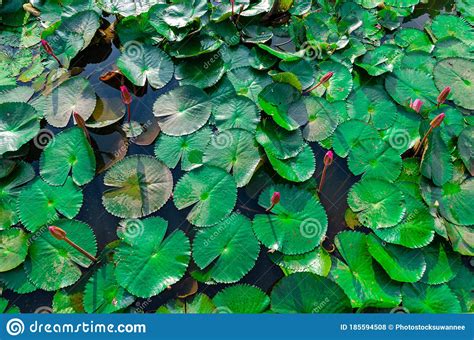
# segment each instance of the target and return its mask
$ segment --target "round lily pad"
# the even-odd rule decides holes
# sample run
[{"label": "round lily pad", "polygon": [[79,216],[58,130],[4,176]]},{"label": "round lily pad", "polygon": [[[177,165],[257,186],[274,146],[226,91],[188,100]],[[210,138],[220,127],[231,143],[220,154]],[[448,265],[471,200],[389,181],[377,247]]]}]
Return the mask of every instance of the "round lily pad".
[{"label": "round lily pad", "polygon": [[107,211],[115,216],[126,218],[134,218],[146,216],[160,209],[167,201],[171,195],[173,183],[172,175],[169,169],[160,161],[151,156],[139,155],[133,155],[125,158],[117,163],[108,171],[104,177],[104,184],[111,188],[105,191],[102,198],[103,204]]},{"label": "round lily pad", "polygon": [[385,228],[393,226],[400,222],[405,212],[404,197],[401,191],[394,185],[386,181],[378,179],[364,179],[352,187],[348,195],[348,203],[350,208],[357,213],[359,221],[364,225],[373,229]]},{"label": "round lily pad", "polygon": [[10,102],[0,104],[0,114],[2,118],[0,124],[0,155],[9,151],[16,151],[23,145],[35,137],[39,130],[39,120],[35,109],[30,105],[26,103],[16,103]]},{"label": "round lily pad", "polygon": [[444,313],[461,313],[461,307],[459,301],[456,296],[447,285],[440,285],[438,286],[428,285],[421,283],[414,284],[404,284],[402,288],[403,300],[403,306],[411,313],[433,313],[437,314]]},{"label": "round lily pad", "polygon": [[333,148],[337,155],[341,157],[346,157],[352,149],[358,145],[363,141],[367,141],[369,143],[380,139],[379,135],[376,129],[370,125],[361,121],[355,120],[350,120],[345,122],[338,126],[334,134],[333,143]]},{"label": "round lily pad", "polygon": [[176,185],[174,193],[174,201],[176,206],[179,210],[192,206],[193,207],[187,216],[188,221],[197,226],[210,226],[217,223],[230,213],[235,205],[237,197],[237,193],[236,184],[232,176],[223,169],[213,166],[204,166],[191,171],[183,176]]},{"label": "round lily pad", "polygon": [[275,185],[267,188],[262,192],[259,198],[259,205],[267,209],[270,207],[271,197],[274,192],[279,192],[281,196],[281,201],[273,207],[271,211],[266,214],[257,214],[253,221],[253,226],[254,232],[258,239],[268,248],[274,251],[276,250],[284,254],[292,255],[305,253],[312,250],[320,244],[325,237],[328,224],[326,213],[320,202],[308,192],[302,191],[296,187],[284,185]]},{"label": "round lily pad", "polygon": [[0,231],[0,272],[5,272],[10,270],[20,265],[25,260],[28,250],[28,238],[27,234],[20,229],[12,228],[4,231]]},{"label": "round lily pad", "polygon": [[303,135],[306,140],[314,142],[315,141],[321,141],[333,135],[334,132],[338,125],[346,119],[347,114],[345,105],[343,101],[328,102],[328,101],[322,98],[312,96],[304,98],[304,110],[307,116],[307,120],[308,122],[303,131]]},{"label": "round lily pad", "polygon": [[435,84],[441,92],[446,86],[451,86],[451,93],[450,98],[458,105],[470,110],[474,110],[474,61],[461,58],[447,58],[437,63],[434,69]]},{"label": "round lily pad", "polygon": [[212,138],[205,151],[203,158],[203,163],[214,166],[220,167],[233,174],[237,187],[243,187],[249,182],[257,167],[261,160],[258,145],[252,133],[241,129],[228,129],[215,134]]},{"label": "round lily pad", "polygon": [[211,103],[208,96],[203,90],[191,85],[185,85],[177,88],[159,97],[153,107],[154,115],[158,118],[158,122],[163,133],[173,136],[180,136],[189,134],[194,132],[206,124],[211,114]]},{"label": "round lily pad", "polygon": [[256,106],[251,100],[246,97],[240,96],[236,96],[227,101],[219,103],[212,108],[212,111],[216,126],[219,130],[223,130],[235,128],[238,128],[246,130],[250,132],[254,132],[260,120],[260,113]]},{"label": "round lily pad", "polygon": [[[63,240],[59,240],[52,236],[47,229],[32,241],[29,250],[29,255],[32,260],[25,263],[25,267],[28,277],[35,285],[44,290],[52,291],[69,286],[75,283],[82,275],[80,267],[86,268],[91,265],[91,260]],[[94,256],[97,250],[96,240],[92,229],[86,224],[79,220],[56,220],[54,224],[65,231],[70,240]]]},{"label": "round lily pad", "polygon": [[40,175],[46,182],[52,185],[63,185],[70,173],[74,182],[78,185],[83,185],[88,183],[94,178],[96,165],[94,153],[87,139],[83,130],[78,127],[73,127],[62,132],[55,136],[53,140],[49,143],[43,151],[40,160]]},{"label": "round lily pad", "polygon": [[266,153],[272,154],[275,158],[282,159],[286,159],[297,156],[303,149],[306,144],[305,144],[300,130],[288,131],[275,124],[272,120],[266,119],[259,124],[257,128],[255,137],[258,143],[264,148]]},{"label": "round lily pad", "polygon": [[1,273],[0,278],[0,282],[4,284],[5,288],[9,289],[19,294],[27,294],[36,291],[38,288],[28,279],[23,263],[17,267],[13,269],[6,272]]},{"label": "round lily pad", "polygon": [[423,249],[423,253],[426,260],[426,270],[421,280],[423,283],[434,285],[445,283],[453,279],[461,269],[461,257],[448,248],[443,242],[434,242]]},{"label": "round lily pad", "polygon": [[240,284],[231,286],[224,289],[214,296],[213,301],[216,307],[215,313],[222,314],[234,313],[243,314],[255,314],[264,312],[268,307],[270,303],[270,298],[262,291],[258,288],[247,284]]},{"label": "round lily pad", "polygon": [[309,145],[305,145],[301,152],[294,157],[282,160],[275,157],[271,154],[267,153],[268,160],[269,160],[274,170],[282,177],[289,181],[296,182],[303,182],[311,178],[315,171],[315,157],[313,151]]},{"label": "round lily pad", "polygon": [[321,247],[316,248],[316,249],[306,253],[298,255],[288,255],[278,252],[269,253],[268,256],[274,263],[280,266],[284,272],[289,274],[297,272],[310,272],[322,276],[327,276],[331,268],[331,258],[328,252]]},{"label": "round lily pad", "polygon": [[188,265],[190,258],[190,245],[189,240],[181,230],[176,230],[166,237],[168,222],[159,217],[151,217],[139,221],[140,234],[125,231],[122,236],[122,241],[117,248],[117,252],[115,258],[115,274],[118,283],[128,291],[134,295],[145,298],[157,295],[171,285],[179,281],[184,274]]},{"label": "round lily pad", "polygon": [[229,283],[236,282],[246,275],[253,267],[258,256],[260,249],[259,244],[253,233],[251,221],[239,214],[233,214],[228,217],[213,227],[200,229],[193,240],[193,257],[194,261],[201,269],[205,270],[211,279],[217,282]]},{"label": "round lily pad", "polygon": [[341,288],[335,283],[328,279],[312,273],[301,272],[292,274],[281,279],[273,288],[271,294],[271,311],[278,313],[346,313],[352,310],[349,300]]},{"label": "round lily pad", "polygon": [[156,313],[161,314],[209,314],[213,313],[216,309],[215,305],[209,297],[205,294],[199,293],[191,298],[187,298],[183,301],[182,299],[176,299],[169,302],[165,305],[159,307]]},{"label": "round lily pad", "polygon": [[74,184],[70,176],[62,186],[51,186],[39,179],[35,180],[22,190],[18,199],[18,209],[21,222],[27,229],[33,232],[46,225],[58,219],[60,215],[69,218],[73,218],[78,214],[83,202],[83,196],[81,190]]}]

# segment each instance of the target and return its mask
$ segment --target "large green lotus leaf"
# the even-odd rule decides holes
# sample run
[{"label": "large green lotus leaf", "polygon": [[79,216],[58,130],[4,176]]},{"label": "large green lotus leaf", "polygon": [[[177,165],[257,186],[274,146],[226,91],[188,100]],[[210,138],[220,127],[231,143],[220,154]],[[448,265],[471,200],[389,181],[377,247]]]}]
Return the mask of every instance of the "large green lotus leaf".
[{"label": "large green lotus leaf", "polygon": [[304,59],[293,61],[282,61],[279,63],[279,67],[283,72],[294,74],[297,78],[301,85],[303,89],[310,87],[314,82],[314,70],[310,62]]},{"label": "large green lotus leaf", "polygon": [[266,73],[258,71],[250,67],[242,67],[233,70],[227,73],[227,77],[234,87],[237,94],[245,96],[249,98],[254,102],[258,102],[259,95],[262,90],[268,85],[272,83],[271,77]]},{"label": "large green lotus leaf", "polygon": [[154,115],[158,118],[158,122],[162,131],[167,135],[176,136],[188,135],[196,131],[206,124],[211,114],[211,103],[209,97],[203,90],[191,85],[186,85],[174,89],[158,98],[154,104],[153,109]]},{"label": "large green lotus leaf", "polygon": [[254,266],[260,250],[259,244],[252,231],[252,225],[249,219],[242,215],[234,213],[213,227],[200,229],[196,235],[193,242],[193,260],[200,268],[206,271],[210,278],[216,282],[227,283],[236,282],[246,275]]},{"label": "large green lotus leaf", "polygon": [[447,58],[437,63],[434,69],[434,74],[436,85],[440,91],[447,86],[451,86],[451,93],[450,97],[457,105],[470,110],[474,110],[474,61],[461,58]]},{"label": "large green lotus leaf", "polygon": [[456,38],[450,37],[449,37],[438,40],[436,43],[435,48],[432,54],[439,60],[461,56],[468,59],[474,59],[474,48],[472,45],[468,45],[462,41]]},{"label": "large green lotus leaf", "polygon": [[434,67],[436,63],[436,60],[430,53],[421,51],[415,51],[413,52],[408,52],[402,57],[401,61],[397,66],[401,69],[413,69],[421,71],[427,74],[432,74]]},{"label": "large green lotus leaf", "polygon": [[6,289],[9,289],[13,291],[18,294],[27,294],[37,290],[37,287],[30,282],[28,278],[23,263],[17,267],[7,272],[0,273],[0,282],[4,285]]},{"label": "large green lotus leaf", "polygon": [[258,125],[255,137],[258,143],[264,148],[266,153],[270,154],[279,159],[286,159],[297,156],[303,149],[305,145],[301,132],[299,129],[292,131],[288,131],[275,124],[272,120],[265,119]]},{"label": "large green lotus leaf", "polygon": [[313,151],[309,145],[305,145],[301,152],[294,157],[282,160],[277,158],[271,154],[267,153],[268,160],[269,160],[273,168],[280,176],[289,181],[294,182],[303,182],[311,178],[315,171],[315,157]]},{"label": "large green lotus leaf", "polygon": [[118,14],[125,17],[132,16],[136,16],[148,11],[153,5],[158,4],[164,2],[161,0],[149,0],[145,1],[125,0],[115,1],[117,0],[98,0],[97,4],[99,8],[110,14]]},{"label": "large green lotus leaf", "polygon": [[51,94],[39,97],[34,103],[36,109],[45,116],[48,123],[56,127],[65,127],[69,123],[71,116],[74,112],[78,114],[86,121],[92,114],[96,105],[96,95],[93,88],[87,79],[80,77],[74,77],[65,81],[53,90]]},{"label": "large green lotus leaf", "polygon": [[94,153],[85,135],[84,131],[78,127],[73,127],[58,134],[45,148],[42,153],[40,160],[40,174],[44,181],[51,185],[63,185],[70,173],[74,182],[80,186],[88,183],[93,179],[95,174],[96,164]]},{"label": "large green lotus leaf", "polygon": [[421,185],[423,198],[430,208],[437,210],[445,219],[452,223],[460,225],[474,225],[474,214],[471,203],[474,201],[474,178],[469,178],[462,181],[454,181],[448,182],[441,187],[433,186],[428,180],[422,180]]},{"label": "large green lotus leaf", "polygon": [[[214,52],[218,50],[222,46],[223,42],[216,38],[206,35],[203,34],[199,35],[194,35],[184,40],[173,45],[167,50],[170,55],[176,58],[183,58],[196,57],[208,53]],[[219,54],[216,52],[215,55]]]},{"label": "large green lotus leaf", "polygon": [[[250,51],[245,45],[231,46],[229,47],[228,45],[233,45],[238,44],[240,35],[232,30],[229,34],[228,38],[224,37],[226,40],[227,45],[225,45],[218,51],[224,63],[224,67],[226,71],[229,71],[237,68],[250,66],[249,60],[250,56]],[[235,25],[231,24],[228,26],[235,30]]]},{"label": "large green lotus leaf", "polygon": [[424,256],[426,260],[426,270],[421,280],[423,283],[434,285],[445,283],[453,279],[460,270],[464,270],[461,264],[461,257],[448,248],[444,242],[434,242],[423,249]]},{"label": "large green lotus leaf", "polygon": [[378,76],[387,72],[392,72],[400,62],[403,55],[403,53],[401,49],[394,45],[386,44],[366,53],[356,65],[365,69],[369,75],[374,76]]},{"label": "large green lotus leaf", "polygon": [[24,144],[36,136],[40,128],[39,123],[39,119],[35,110],[32,106],[26,103],[17,102],[1,103],[0,106],[0,116],[2,117],[0,121],[0,154],[10,151],[16,151]]},{"label": "large green lotus leaf", "polygon": [[256,105],[248,98],[241,96],[233,96],[231,99],[218,103],[212,107],[212,112],[216,126],[220,130],[224,130],[236,128],[247,130],[253,133],[255,130],[260,120],[260,113]]},{"label": "large green lotus leaf", "polygon": [[352,173],[356,175],[363,174],[363,178],[383,179],[392,182],[399,176],[402,166],[402,160],[399,154],[399,152],[383,141],[369,140],[365,140],[351,150],[348,159],[348,166]]},{"label": "large green lotus leaf", "polygon": [[50,27],[41,35],[48,40],[53,50],[64,66],[69,67],[71,61],[79,52],[87,47],[91,42],[96,32],[100,25],[98,13],[92,10],[87,10],[79,12],[67,17],[65,16],[55,24]]},{"label": "large green lotus leaf", "polygon": [[60,214],[68,218],[73,218],[78,214],[83,202],[83,195],[81,190],[76,186],[71,178],[68,178],[63,186],[51,186],[39,179],[35,180],[22,190],[18,199],[18,209],[20,220],[25,227],[32,232],[36,231],[41,227],[58,219]]},{"label": "large green lotus leaf", "polygon": [[383,139],[389,143],[391,147],[398,151],[399,154],[402,154],[406,151],[414,146],[420,138],[419,128],[421,119],[420,115],[413,111],[398,107],[398,115],[392,127],[384,131]]},{"label": "large green lotus leaf", "polygon": [[121,72],[135,85],[140,86],[144,86],[147,80],[152,87],[159,89],[163,87],[172,79],[174,72],[174,67],[173,63],[168,55],[157,47],[146,45],[134,41],[124,44],[123,52],[117,61],[117,65]]},{"label": "large green lotus leaf", "polygon": [[319,69],[315,75],[315,83],[319,82],[322,77],[329,72],[334,72],[334,74],[329,81],[321,85],[311,92],[320,96],[326,92],[326,99],[330,102],[346,99],[352,90],[353,82],[350,70],[342,64],[332,61],[326,61],[318,64]]},{"label": "large green lotus leaf", "polygon": [[422,277],[426,267],[425,259],[421,250],[411,249],[395,245],[387,244],[372,234],[368,234],[367,239],[368,251],[372,256],[384,269],[393,281],[394,280],[404,282],[417,282]]},{"label": "large green lotus leaf", "polygon": [[276,252],[268,253],[268,257],[281,268],[283,272],[287,275],[298,272],[310,272],[325,277],[329,274],[331,267],[331,258],[328,252],[321,247],[316,248],[316,249],[306,253],[298,255],[286,255],[280,252]]},{"label": "large green lotus leaf", "polygon": [[233,176],[238,187],[242,187],[248,184],[261,160],[258,145],[253,134],[245,130],[239,129],[230,129],[219,132],[212,136],[211,140],[206,149],[203,158],[203,163],[225,169],[228,172],[232,172]]},{"label": "large green lotus leaf", "polygon": [[423,51],[429,53],[432,51],[434,46],[431,41],[428,35],[422,31],[414,28],[405,28],[398,31],[395,37],[395,42],[401,47],[405,49],[405,52],[419,51]]},{"label": "large green lotus leaf", "polygon": [[[77,284],[71,289],[63,289],[59,290],[55,293],[53,297],[52,304],[53,313],[64,314],[72,314],[85,313],[83,306],[83,292],[79,290]],[[83,288],[82,285],[79,287]]]},{"label": "large green lotus leaf", "polygon": [[457,147],[459,153],[459,157],[460,157],[464,164],[464,165],[471,175],[474,175],[474,157],[472,153],[474,146],[474,127],[468,125],[461,133],[458,138]]},{"label": "large green lotus leaf", "polygon": [[[82,273],[80,267],[87,268],[91,265],[91,260],[63,240],[59,240],[52,236],[46,229],[33,240],[29,248],[29,255],[31,261],[25,262],[25,268],[29,279],[38,287],[44,290],[53,291],[69,286],[77,282],[80,278]],[[90,226],[85,223],[75,220],[67,220],[64,219],[55,221],[55,225],[62,229],[67,233],[67,237],[73,242],[94,256],[97,250],[97,246],[95,236]]]},{"label": "large green lotus leaf", "polygon": [[188,221],[197,226],[210,226],[216,224],[231,212],[235,205],[237,194],[236,184],[232,176],[223,169],[213,166],[206,166],[193,170],[186,174],[180,179],[176,185],[174,193],[174,200],[176,207],[180,210],[192,206],[193,207],[187,216]]},{"label": "large green lotus leaf", "polygon": [[455,0],[456,8],[471,25],[474,24],[474,4],[472,0]]},{"label": "large green lotus leaf", "polygon": [[134,302],[135,298],[131,295],[122,287],[118,285],[115,275],[115,268],[113,264],[106,264],[95,272],[91,277],[85,287],[83,301],[85,313],[112,313],[129,306]]},{"label": "large green lotus leaf", "polygon": [[281,83],[272,83],[264,88],[260,93],[258,98],[258,102],[261,108],[268,114],[273,117],[273,120],[279,125],[285,129],[291,131],[296,129],[301,125],[299,121],[292,116],[289,111],[291,105],[299,100],[301,96],[301,92],[289,84]]},{"label": "large green lotus leaf", "polygon": [[29,101],[33,95],[35,91],[33,87],[27,86],[15,86],[11,87],[7,86],[5,87],[0,87],[0,104],[11,102],[25,102],[25,103]]},{"label": "large green lotus leaf", "polygon": [[17,201],[23,185],[32,180],[35,176],[33,168],[29,163],[20,162],[18,163],[14,163],[10,173],[6,176],[0,179],[0,230],[5,229],[17,223],[18,221]]},{"label": "large green lotus leaf", "polygon": [[447,222],[445,224],[448,237],[452,245],[453,249],[460,254],[470,256],[474,256],[474,244],[471,242],[474,238],[474,226],[461,226]]},{"label": "large green lotus leaf", "polygon": [[446,14],[442,15],[439,15],[433,19],[430,29],[437,39],[440,39],[448,37],[455,37],[468,44],[472,44],[474,41],[474,33],[471,26],[469,24],[464,18],[455,15]]},{"label": "large green lotus leaf", "polygon": [[350,120],[343,123],[338,126],[333,136],[333,148],[337,155],[341,157],[347,157],[351,150],[358,145],[363,141],[367,141],[369,143],[380,139],[379,135],[376,129],[370,125],[364,122],[356,120]]},{"label": "large green lotus leaf", "polygon": [[118,247],[115,259],[115,275],[119,284],[134,295],[145,298],[156,295],[181,279],[185,272],[190,259],[190,241],[181,230],[176,230],[165,238],[168,222],[159,217],[151,217],[137,222],[139,233],[125,230],[122,236],[122,241]]},{"label": "large green lotus leaf", "polygon": [[458,299],[451,289],[446,285],[442,285],[434,286],[421,283],[411,284],[405,283],[402,288],[403,306],[411,313],[431,313],[435,314],[446,313],[461,313],[461,307]]},{"label": "large green lotus leaf", "polygon": [[364,225],[373,229],[392,227],[401,221],[406,209],[404,205],[404,196],[400,190],[394,185],[384,180],[376,179],[365,179],[352,186],[348,195],[348,203],[350,208],[357,213],[359,221]]},{"label": "large green lotus leaf", "polygon": [[181,160],[181,169],[187,171],[188,171],[198,166],[202,163],[202,159],[205,150],[211,139],[212,133],[209,127],[206,126],[191,134],[182,136],[169,136],[165,134],[161,134],[155,144],[155,155],[158,159],[163,161],[169,168],[175,168],[179,161]]},{"label": "large green lotus leaf", "polygon": [[347,100],[347,108],[348,114],[351,119],[355,119],[367,122],[379,130],[385,130],[393,125],[397,117],[398,113],[397,108],[385,91],[382,86],[362,86],[353,91]]},{"label": "large green lotus leaf", "polygon": [[379,266],[373,262],[372,258],[368,250],[365,233],[346,231],[336,235],[335,240],[335,244],[339,252],[347,264],[337,260],[336,265],[332,271],[332,276],[336,282],[344,291],[349,298],[353,307],[373,307],[388,308],[396,306],[400,303],[401,299],[399,286],[396,282],[391,280]]},{"label": "large green lotus leaf", "polygon": [[108,171],[104,177],[104,184],[112,188],[104,191],[102,199],[103,204],[107,211],[115,216],[126,218],[134,218],[146,216],[160,209],[167,201],[171,195],[173,183],[172,175],[168,167],[154,157],[142,155],[132,155],[118,162]]},{"label": "large green lotus leaf", "polygon": [[[125,50],[131,52],[139,51],[141,42],[152,45],[161,42],[162,38],[159,34],[158,30],[151,24],[150,14],[149,12],[143,13],[137,16],[131,16],[123,18],[113,26],[116,36],[118,35],[119,40],[122,45],[125,46]],[[135,50],[128,50],[132,45]],[[138,56],[138,53],[131,53],[135,56]],[[109,26],[111,30],[113,28]]]},{"label": "large green lotus leaf", "polygon": [[278,313],[344,313],[351,312],[352,308],[349,300],[342,289],[335,283],[328,279],[312,273],[303,272],[292,274],[281,279],[273,288],[271,294],[271,311]]},{"label": "large green lotus leaf", "polygon": [[220,56],[217,57],[213,54],[205,54],[194,58],[187,58],[178,64],[176,70],[176,79],[179,81],[180,85],[193,85],[200,88],[205,88],[213,86],[221,79],[225,72],[224,62]]},{"label": "large green lotus leaf", "polygon": [[0,231],[0,272],[5,272],[10,270],[20,265],[25,259],[27,255],[28,249],[28,238],[27,234],[20,229],[12,228],[4,231]]},{"label": "large green lotus leaf", "polygon": [[460,270],[456,277],[447,284],[456,295],[460,301],[463,312],[471,312],[474,304],[474,300],[472,298],[472,290],[474,279],[474,274],[469,270]]},{"label": "large green lotus leaf", "polygon": [[270,303],[270,298],[261,290],[257,287],[245,284],[236,284],[238,285],[231,286],[224,289],[214,296],[213,301],[216,307],[214,313],[225,314],[231,313],[246,314],[255,314],[264,312],[268,307]]},{"label": "large green lotus leaf", "polygon": [[301,108],[297,107],[298,110],[302,110],[301,114],[307,117],[307,122],[308,122],[303,131],[303,135],[305,139],[312,142],[317,141],[321,141],[333,135],[334,132],[339,124],[346,120],[347,116],[346,107],[344,101],[329,102],[323,98],[312,96],[303,98],[304,106]]},{"label": "large green lotus leaf", "polygon": [[435,185],[440,186],[451,180],[453,173],[453,165],[451,161],[451,157],[449,148],[443,140],[440,133],[440,129],[437,129],[430,135],[427,149],[423,155],[421,166],[421,173],[427,178],[431,179]]},{"label": "large green lotus leaf", "polygon": [[261,194],[259,198],[259,205],[267,209],[271,206],[271,197],[274,192],[279,192],[281,196],[281,200],[268,214],[259,214],[254,217],[253,224],[254,233],[263,245],[272,250],[291,255],[302,254],[312,250],[316,247],[324,240],[328,224],[327,216],[325,211],[321,204],[311,193],[301,190],[297,187],[285,185],[275,185],[266,188]]},{"label": "large green lotus leaf", "polygon": [[161,314],[209,314],[213,313],[217,309],[212,301],[206,294],[199,293],[194,296],[190,298],[182,299],[176,299],[169,302],[165,305],[159,307],[156,313]]},{"label": "large green lotus leaf", "polygon": [[434,107],[439,92],[435,85],[432,77],[422,71],[408,68],[397,69],[385,78],[385,87],[387,91],[397,103],[408,108],[410,100],[420,99],[424,103],[423,110],[428,110]]},{"label": "large green lotus leaf", "polygon": [[[0,69],[2,69],[2,75],[0,84],[5,85],[9,85],[9,82],[6,81],[7,78],[13,79],[17,77],[21,72],[25,68],[31,65],[32,59],[32,53],[31,49],[13,49],[6,46],[0,46]],[[16,85],[14,80],[11,85]]]},{"label": "large green lotus leaf", "polygon": [[184,27],[196,20],[198,20],[206,14],[207,10],[207,1],[203,0],[176,0],[173,4],[169,6],[164,10],[163,17],[164,20],[168,25],[179,28]]}]

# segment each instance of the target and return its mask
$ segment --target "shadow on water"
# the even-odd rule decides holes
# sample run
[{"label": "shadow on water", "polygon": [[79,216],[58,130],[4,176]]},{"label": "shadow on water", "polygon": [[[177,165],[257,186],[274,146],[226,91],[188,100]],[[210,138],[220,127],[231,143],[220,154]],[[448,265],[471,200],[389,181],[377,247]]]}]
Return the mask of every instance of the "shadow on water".
[{"label": "shadow on water", "polygon": [[[337,233],[347,228],[344,219],[344,214],[347,208],[347,193],[350,188],[359,178],[350,173],[346,160],[335,157],[334,162],[327,172],[326,182],[320,195],[320,199],[328,214],[329,224],[327,234],[331,242]],[[101,101],[120,101],[120,92],[117,83],[106,83],[100,80],[100,76],[105,72],[114,70],[114,64],[120,53],[114,44],[100,40],[95,42],[74,59],[70,66],[83,68],[82,75],[89,79]],[[104,171],[96,176],[94,180],[83,188],[84,203],[79,214],[76,218],[89,224],[94,230],[100,252],[106,245],[117,239],[116,231],[120,219],[107,213],[102,205],[102,194],[106,188],[103,183]],[[120,150],[127,156],[137,154],[154,155],[154,144],[143,146],[128,142],[120,128],[124,118],[113,125],[99,129],[89,129],[96,153],[98,168],[104,169],[111,166],[111,161]],[[264,164],[258,171],[249,185],[239,190],[236,210],[251,218],[258,212],[265,212],[257,205],[258,193],[266,186],[274,182],[281,181],[268,164]],[[130,83],[126,84],[135,94],[131,107],[132,119],[143,124],[153,119],[153,104],[160,95],[177,86],[177,82],[173,81],[161,90],[154,90],[150,87],[144,88],[134,88]],[[267,292],[283,275],[282,271],[267,258],[266,249],[262,247],[260,256],[255,266],[240,282],[256,285]],[[413,14],[405,20],[403,27],[413,27],[421,30],[428,19],[442,12],[449,12],[453,10],[453,1],[438,0],[419,5]],[[19,295],[7,290],[4,295],[24,312],[31,313],[43,306],[50,306],[54,293],[41,291]],[[179,228],[185,231],[192,239],[194,231],[192,227],[186,220],[188,209],[178,211],[170,199],[159,211],[151,216],[160,216],[169,222],[169,231]],[[145,311],[153,311],[169,299],[176,297],[179,289],[179,283],[147,302]],[[309,185],[316,188],[321,175],[325,150],[315,143],[311,144],[315,154],[317,167],[314,177],[309,181]],[[200,284],[198,290],[212,296],[225,285],[208,285]],[[85,270],[83,278],[72,287],[68,287],[65,291],[71,291],[85,284],[92,270]],[[36,168],[40,150],[34,149],[29,152],[27,158]],[[175,182],[184,174],[178,167],[171,171]],[[61,130],[48,126],[56,134]],[[189,270],[185,277],[190,277]]]}]

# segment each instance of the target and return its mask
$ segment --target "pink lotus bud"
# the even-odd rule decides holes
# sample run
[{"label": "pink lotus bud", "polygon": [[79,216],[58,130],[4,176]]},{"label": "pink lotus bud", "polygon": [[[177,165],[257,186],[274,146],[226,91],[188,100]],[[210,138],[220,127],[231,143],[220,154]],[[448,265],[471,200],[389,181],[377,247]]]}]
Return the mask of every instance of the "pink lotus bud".
[{"label": "pink lotus bud", "polygon": [[451,88],[448,86],[442,90],[437,98],[438,107],[442,102],[443,104],[449,95],[451,91]]},{"label": "pink lotus bud", "polygon": [[280,192],[274,192],[271,198],[271,203],[274,205],[279,203],[280,202],[280,198],[281,198]]},{"label": "pink lotus bud", "polygon": [[59,240],[64,240],[66,237],[66,232],[62,229],[56,226],[49,226],[48,228],[50,232],[53,237]]},{"label": "pink lotus bud", "polygon": [[442,122],[443,121],[445,117],[445,113],[442,113],[438,115],[430,122],[430,126],[433,128],[439,127]]},{"label": "pink lotus bud", "polygon": [[331,71],[331,72],[326,73],[321,79],[320,82],[321,84],[326,82],[330,80],[334,74],[335,73]]},{"label": "pink lotus bud", "polygon": [[323,161],[325,166],[328,166],[332,164],[333,162],[333,153],[330,149],[329,151],[327,151],[324,157]]},{"label": "pink lotus bud", "polygon": [[47,41],[43,39],[41,39],[41,42],[42,46],[46,52],[48,54],[52,56],[54,55],[54,53],[51,47]]},{"label": "pink lotus bud", "polygon": [[410,101],[410,108],[414,110],[415,112],[419,113],[424,103],[420,99],[416,99],[414,102]]},{"label": "pink lotus bud", "polygon": [[132,100],[132,97],[128,89],[125,85],[121,85],[123,86],[120,86],[121,96],[122,102],[126,105],[127,105],[131,104]]}]

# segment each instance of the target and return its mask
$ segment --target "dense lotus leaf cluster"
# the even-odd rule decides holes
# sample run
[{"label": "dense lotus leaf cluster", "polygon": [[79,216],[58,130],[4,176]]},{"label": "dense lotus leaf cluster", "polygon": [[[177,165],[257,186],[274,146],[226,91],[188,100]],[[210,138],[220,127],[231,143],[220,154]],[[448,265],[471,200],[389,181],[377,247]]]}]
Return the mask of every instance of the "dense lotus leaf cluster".
[{"label": "dense lotus leaf cluster", "polygon": [[[182,0],[130,1],[91,0],[33,1],[4,1],[0,29],[0,285],[10,297],[42,290],[54,293],[51,310],[57,313],[159,312],[164,313],[334,313],[401,310],[413,313],[472,313],[474,234],[474,165],[473,154],[474,132],[474,1],[455,0],[455,8],[434,16],[422,26],[409,25],[420,5],[418,0],[240,0],[230,1]],[[319,195],[328,189],[316,169],[328,170],[334,158],[343,159],[356,180],[347,194],[340,192],[341,200],[347,201],[346,228],[330,240],[327,235],[332,226]],[[101,70],[100,80],[116,89],[114,98],[104,96],[80,60],[101,44],[115,45],[113,60]],[[110,218],[118,218],[116,237],[102,236],[100,227],[80,221],[78,215],[94,203]],[[280,268],[280,279],[261,286],[247,284],[246,277],[262,259],[265,265]],[[101,149],[94,137],[111,129],[121,136],[113,149]],[[146,122],[136,122],[130,108],[141,97],[149,97]],[[185,213],[184,227],[170,224],[163,208],[171,206]],[[0,297],[1,313],[20,312],[11,299]],[[84,200],[86,190],[98,191],[103,203]],[[249,197],[257,202],[255,210],[245,207]],[[133,146],[151,146],[146,155]],[[317,149],[330,150],[323,159]],[[153,296],[160,304],[151,308]]]}]

